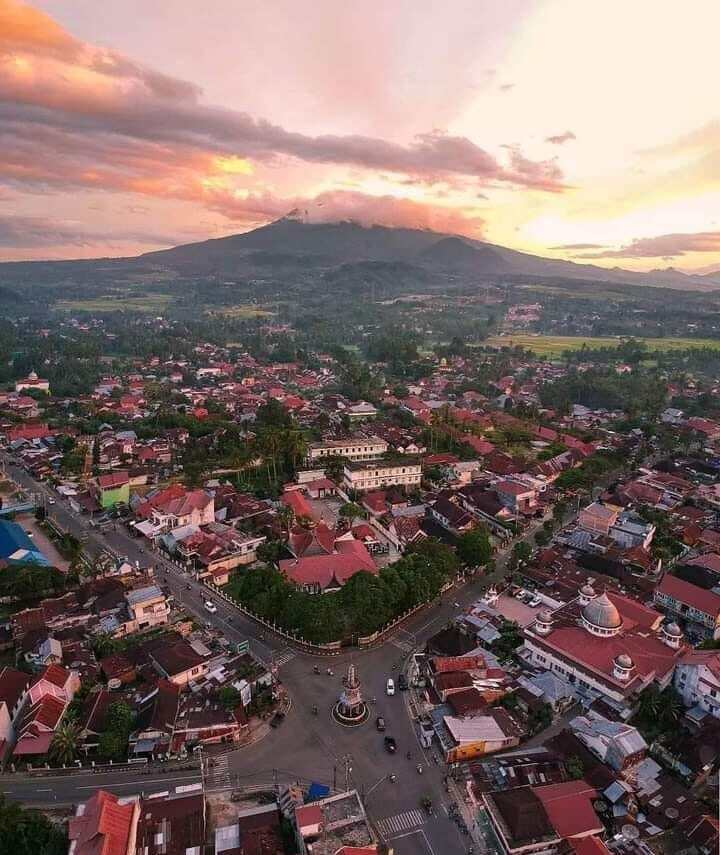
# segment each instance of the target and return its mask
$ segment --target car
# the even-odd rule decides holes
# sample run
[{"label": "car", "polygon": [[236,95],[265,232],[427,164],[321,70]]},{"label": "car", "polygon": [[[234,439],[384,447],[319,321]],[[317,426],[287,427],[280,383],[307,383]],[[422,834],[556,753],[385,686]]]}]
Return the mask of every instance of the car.
[{"label": "car", "polygon": [[396,753],[397,747],[396,742],[394,738],[390,736],[386,736],[384,739],[384,746],[387,752],[392,754]]},{"label": "car", "polygon": [[54,505],[56,502],[57,501],[53,498],[48,498],[47,502],[48,502],[49,505]]},{"label": "car", "polygon": [[541,605],[542,601],[540,597],[536,595],[534,595],[530,601],[528,603],[529,606],[534,608],[537,607]]},{"label": "car", "polygon": [[389,696],[393,696],[395,693],[395,684],[393,678],[388,678],[386,685],[386,694]]},{"label": "car", "polygon": [[209,601],[205,601],[204,604],[204,608],[209,612],[213,614],[217,613],[217,608],[213,602]]},{"label": "car", "polygon": [[26,533],[28,537],[33,537],[34,535],[32,531],[28,529],[25,533]]},{"label": "car", "polygon": [[376,718],[376,729],[381,732],[385,731],[386,727],[385,720],[381,715]]},{"label": "car", "polygon": [[528,592],[523,588],[520,588],[514,595],[516,598],[521,600],[526,596]]},{"label": "car", "polygon": [[408,683],[405,674],[400,673],[398,677],[398,688],[402,691],[408,690]]}]

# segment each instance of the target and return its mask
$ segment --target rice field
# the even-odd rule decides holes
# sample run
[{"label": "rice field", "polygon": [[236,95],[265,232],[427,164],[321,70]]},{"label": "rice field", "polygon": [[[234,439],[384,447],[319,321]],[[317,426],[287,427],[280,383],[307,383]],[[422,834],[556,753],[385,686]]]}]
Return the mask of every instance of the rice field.
[{"label": "rice field", "polygon": [[[519,346],[545,357],[560,357],[563,351],[580,349],[585,344],[588,349],[597,349],[605,347],[617,347],[624,339],[620,337],[594,337],[535,335],[518,333],[490,337],[482,343],[497,348]],[[676,338],[674,337],[637,339],[645,343],[650,351],[665,351],[704,348],[720,349],[720,339]]]}]

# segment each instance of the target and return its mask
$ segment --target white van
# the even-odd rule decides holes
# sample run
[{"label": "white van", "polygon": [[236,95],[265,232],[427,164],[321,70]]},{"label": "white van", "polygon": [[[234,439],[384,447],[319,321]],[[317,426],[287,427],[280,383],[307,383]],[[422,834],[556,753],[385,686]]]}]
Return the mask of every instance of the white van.
[{"label": "white van", "polygon": [[389,696],[393,696],[395,693],[395,686],[393,678],[388,678],[386,686],[386,694]]},{"label": "white van", "polygon": [[213,604],[210,600],[204,602],[204,606],[206,610],[210,613],[214,614],[217,612],[217,608],[214,603]]}]

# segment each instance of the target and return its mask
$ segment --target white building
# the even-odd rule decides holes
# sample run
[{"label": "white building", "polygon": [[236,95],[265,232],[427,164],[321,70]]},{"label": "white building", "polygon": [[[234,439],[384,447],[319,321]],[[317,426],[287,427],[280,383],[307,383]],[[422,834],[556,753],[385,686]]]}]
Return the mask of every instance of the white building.
[{"label": "white building", "polygon": [[309,463],[321,461],[328,457],[339,456],[352,460],[373,460],[381,457],[388,451],[388,443],[376,436],[355,435],[344,439],[336,440],[329,440],[313,443],[308,446],[307,459]]},{"label": "white building", "polygon": [[39,378],[36,372],[32,371],[27,378],[17,380],[15,384],[15,391],[20,392],[24,390],[34,390],[41,391],[45,393],[49,393],[49,382],[47,379]]},{"label": "white building", "polygon": [[419,485],[421,481],[422,468],[420,463],[409,460],[400,462],[391,462],[384,460],[376,461],[352,462],[345,465],[343,480],[344,486],[347,490],[368,491],[396,485],[410,487]]},{"label": "white building", "polygon": [[540,611],[533,623],[524,629],[525,642],[520,654],[534,666],[556,673],[574,686],[577,695],[588,699],[601,698],[621,712],[627,712],[633,705],[633,697],[655,681],[663,688],[671,682],[674,670],[685,649],[681,633],[674,624],[663,626],[663,614],[636,601],[612,592],[607,592],[598,596],[589,584],[582,588],[578,599],[553,611],[546,609]]},{"label": "white building", "polygon": [[706,650],[691,650],[684,655],[675,669],[674,682],[676,688],[681,695],[686,706],[693,707],[698,705],[704,710],[720,719],[720,651]]}]

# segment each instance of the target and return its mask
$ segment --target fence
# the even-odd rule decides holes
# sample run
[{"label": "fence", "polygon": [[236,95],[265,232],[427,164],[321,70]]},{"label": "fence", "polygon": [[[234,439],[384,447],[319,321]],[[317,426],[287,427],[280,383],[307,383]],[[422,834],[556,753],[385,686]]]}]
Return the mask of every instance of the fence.
[{"label": "fence", "polygon": [[[342,639],[324,644],[315,644],[284,630],[273,622],[268,621],[248,609],[209,580],[204,580],[205,586],[234,607],[243,614],[284,639],[289,643],[301,648],[304,652],[320,655],[339,655],[345,644]],[[355,643],[358,648],[365,649],[383,641],[394,630],[405,621],[428,605],[427,603],[421,603],[402,614],[373,634],[356,638]]]}]

